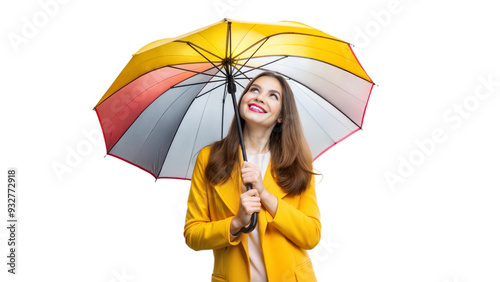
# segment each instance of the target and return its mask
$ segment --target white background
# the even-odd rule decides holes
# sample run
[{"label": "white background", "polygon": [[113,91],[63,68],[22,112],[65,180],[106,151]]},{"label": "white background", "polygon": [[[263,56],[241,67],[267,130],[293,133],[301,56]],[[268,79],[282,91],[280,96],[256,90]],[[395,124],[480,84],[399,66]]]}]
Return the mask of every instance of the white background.
[{"label": "white background", "polygon": [[[480,0],[463,4],[457,1],[378,0],[374,1],[295,1],[274,0],[122,1],[30,0],[26,1],[3,1],[0,5],[1,136],[0,177],[4,193],[0,191],[1,226],[7,226],[7,169],[18,168],[18,245],[16,275],[7,274],[7,240],[10,235],[5,227],[0,228],[0,281],[209,281],[213,264],[212,251],[195,252],[185,245],[182,235],[189,181],[155,180],[149,174],[113,157],[107,157],[97,117],[92,109],[134,53],[145,44],[158,39],[176,36],[219,21],[224,17],[261,22],[291,20],[305,23],[356,45],[354,50],[368,73],[376,83],[366,113],[363,129],[331,149],[315,161],[315,168],[324,175],[318,178],[317,190],[322,217],[322,241],[310,254],[319,281],[449,282],[500,281],[500,203],[499,179],[500,135],[498,131],[500,82],[498,29],[500,25],[499,14],[492,1]],[[490,81],[488,88],[480,81]]]}]

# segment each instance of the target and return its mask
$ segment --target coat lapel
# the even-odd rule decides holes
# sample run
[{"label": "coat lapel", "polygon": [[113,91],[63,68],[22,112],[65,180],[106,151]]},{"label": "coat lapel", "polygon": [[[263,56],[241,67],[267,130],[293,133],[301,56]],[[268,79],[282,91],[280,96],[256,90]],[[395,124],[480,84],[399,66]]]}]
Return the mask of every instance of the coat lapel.
[{"label": "coat lapel", "polygon": [[[264,184],[264,185],[268,191],[279,199],[282,199],[287,194],[282,188],[278,186],[273,177],[271,171],[271,160],[268,166],[263,180]],[[258,230],[260,238],[264,238],[265,231],[267,227],[267,220],[265,214],[265,210],[263,206],[258,216]]]},{"label": "coat lapel", "polygon": [[[275,181],[272,175],[271,170],[271,160],[267,168],[263,181],[264,185],[269,192],[274,195],[279,199],[283,198],[287,193],[280,187],[278,185]],[[271,159],[272,161],[272,157],[271,155]]]},{"label": "coat lapel", "polygon": [[240,190],[238,183],[241,182],[239,177],[231,177],[227,182],[214,188],[217,193],[226,207],[231,211],[232,215],[236,215],[238,211],[239,207]]},{"label": "coat lapel", "polygon": [[[223,203],[232,214],[232,215],[236,215],[238,211],[241,191],[241,178],[239,173],[234,173],[232,177],[225,183],[216,187],[215,190]],[[271,172],[271,160],[267,167],[263,182],[267,190],[279,199],[281,199],[288,194],[275,182]],[[262,205],[261,211],[258,215],[257,231],[261,240],[261,245],[265,239],[265,234],[267,227],[266,211]],[[246,254],[248,259],[248,235],[239,235],[242,236],[241,243]],[[241,155],[240,156],[240,160],[242,160]]]},{"label": "coat lapel", "polygon": [[[232,177],[225,183],[216,187],[215,186],[215,190],[225,206],[228,208],[232,215],[236,215],[238,211],[241,191],[241,178],[239,173],[234,173]],[[267,167],[264,177],[263,181],[264,185],[268,191],[279,199],[281,199],[287,195],[287,194],[275,181],[272,175],[271,168],[271,160]],[[263,238],[267,225],[267,221],[265,217],[265,211],[263,207],[258,216],[258,223],[259,235]],[[239,159],[242,160],[241,154]]]}]

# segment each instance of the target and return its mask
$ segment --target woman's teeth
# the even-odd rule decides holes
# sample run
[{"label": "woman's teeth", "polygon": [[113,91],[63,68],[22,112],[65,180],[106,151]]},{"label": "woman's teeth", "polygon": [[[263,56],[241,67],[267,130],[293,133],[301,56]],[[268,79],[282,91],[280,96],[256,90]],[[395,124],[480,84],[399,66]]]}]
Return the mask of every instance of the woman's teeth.
[{"label": "woman's teeth", "polygon": [[252,105],[249,107],[249,108],[253,110],[257,111],[261,113],[264,113],[264,111],[260,108],[256,106]]}]

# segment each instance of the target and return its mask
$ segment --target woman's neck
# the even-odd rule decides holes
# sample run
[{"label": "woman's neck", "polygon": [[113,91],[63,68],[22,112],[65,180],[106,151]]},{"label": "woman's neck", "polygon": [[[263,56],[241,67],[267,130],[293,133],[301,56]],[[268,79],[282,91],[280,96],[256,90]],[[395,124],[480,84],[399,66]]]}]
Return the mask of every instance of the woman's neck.
[{"label": "woman's neck", "polygon": [[263,154],[269,152],[269,138],[272,130],[252,130],[247,127],[245,127],[243,131],[243,137],[247,153],[252,155],[259,154]]}]

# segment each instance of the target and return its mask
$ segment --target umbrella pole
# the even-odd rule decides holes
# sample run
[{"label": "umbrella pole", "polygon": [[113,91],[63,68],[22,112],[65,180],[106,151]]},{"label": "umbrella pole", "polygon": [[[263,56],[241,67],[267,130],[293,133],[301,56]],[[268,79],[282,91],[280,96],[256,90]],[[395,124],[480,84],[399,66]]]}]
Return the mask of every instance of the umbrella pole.
[{"label": "umbrella pole", "polygon": [[[228,91],[231,95],[235,114],[240,142],[243,158],[244,161],[247,161],[247,157],[243,137],[242,129],[238,107],[237,105],[235,91],[236,93],[236,87],[233,76],[229,74],[228,81]],[[257,221],[257,213],[253,213],[251,217],[250,223],[248,226],[241,228],[240,232],[249,233],[253,231],[256,225]],[[252,189],[252,184],[248,183],[246,185],[247,191]]]}]

